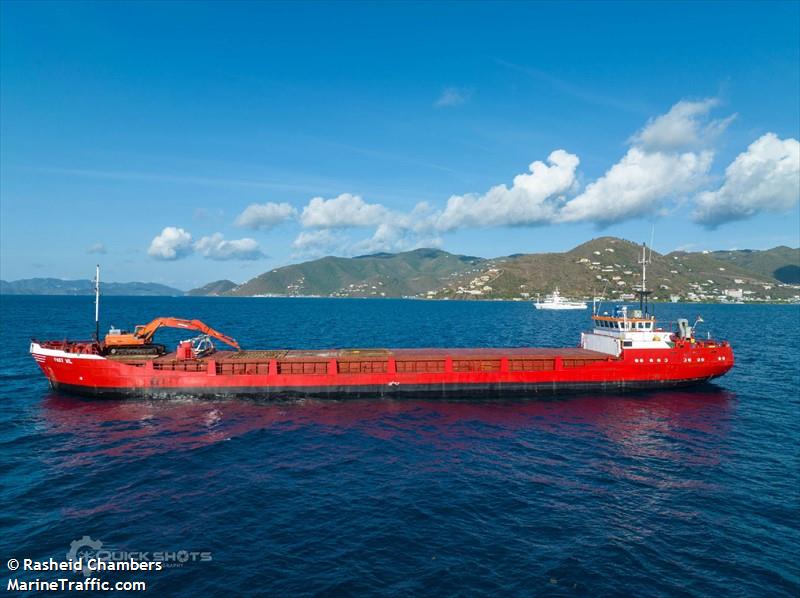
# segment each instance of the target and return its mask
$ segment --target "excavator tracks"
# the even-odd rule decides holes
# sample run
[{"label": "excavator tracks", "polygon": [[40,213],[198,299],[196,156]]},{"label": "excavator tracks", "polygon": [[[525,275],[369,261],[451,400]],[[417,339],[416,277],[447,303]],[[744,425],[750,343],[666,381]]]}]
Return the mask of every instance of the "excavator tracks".
[{"label": "excavator tracks", "polygon": [[146,345],[118,346],[107,347],[106,352],[107,355],[117,357],[136,357],[140,356],[157,357],[166,353],[166,349],[164,345],[158,344],[148,344]]}]

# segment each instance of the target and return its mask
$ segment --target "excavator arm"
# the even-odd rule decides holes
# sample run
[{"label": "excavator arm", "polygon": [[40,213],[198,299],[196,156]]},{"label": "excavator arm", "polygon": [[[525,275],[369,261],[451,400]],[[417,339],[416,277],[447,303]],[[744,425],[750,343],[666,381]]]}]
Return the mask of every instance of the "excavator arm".
[{"label": "excavator arm", "polygon": [[190,320],[168,317],[164,317],[155,319],[146,325],[136,327],[134,335],[139,338],[145,343],[151,342],[154,335],[159,328],[164,327],[183,329],[195,330],[214,338],[239,350],[241,349],[237,341],[219,332],[198,320]]},{"label": "excavator arm", "polygon": [[157,318],[145,325],[136,326],[133,334],[126,334],[110,335],[106,337],[106,345],[141,344],[149,344],[152,340],[155,333],[162,327],[195,330],[214,338],[239,350],[240,346],[236,340],[219,332],[198,320],[191,320],[169,317]]}]

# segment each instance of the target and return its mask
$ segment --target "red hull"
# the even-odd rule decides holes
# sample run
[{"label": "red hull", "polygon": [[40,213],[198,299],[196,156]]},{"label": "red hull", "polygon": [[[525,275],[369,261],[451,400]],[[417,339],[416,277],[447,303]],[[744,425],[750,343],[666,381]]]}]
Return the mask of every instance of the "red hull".
[{"label": "red hull", "polygon": [[725,374],[734,364],[733,352],[729,344],[703,341],[686,342],[667,349],[625,349],[619,357],[582,349],[433,349],[216,352],[202,359],[178,359],[174,353],[154,359],[112,358],[91,352],[91,343],[33,342],[31,353],[54,388],[89,396],[122,396],[165,397],[186,395],[199,396],[256,396],[270,398],[293,396],[315,397],[476,396],[512,396],[584,391],[613,391],[682,386],[704,382]]}]

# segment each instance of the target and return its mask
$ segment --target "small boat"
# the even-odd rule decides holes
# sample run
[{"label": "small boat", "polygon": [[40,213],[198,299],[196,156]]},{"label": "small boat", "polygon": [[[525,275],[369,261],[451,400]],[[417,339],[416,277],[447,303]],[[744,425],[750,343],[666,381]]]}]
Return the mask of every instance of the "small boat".
[{"label": "small boat", "polygon": [[547,296],[544,301],[540,301],[538,298],[534,305],[535,309],[556,310],[570,310],[587,309],[587,305],[586,302],[572,300],[561,297],[557,286],[552,295]]}]

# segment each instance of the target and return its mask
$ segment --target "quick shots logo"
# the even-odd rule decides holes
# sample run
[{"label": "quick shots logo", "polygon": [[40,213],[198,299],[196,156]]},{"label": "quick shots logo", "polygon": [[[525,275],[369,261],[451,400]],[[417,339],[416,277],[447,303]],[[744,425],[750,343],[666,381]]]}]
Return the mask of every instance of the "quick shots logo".
[{"label": "quick shots logo", "polygon": [[182,567],[188,563],[210,562],[212,558],[212,552],[181,549],[177,550],[133,551],[108,547],[100,540],[93,539],[87,535],[72,542],[66,556],[71,565],[71,570],[82,572],[85,577],[89,577],[99,572],[118,571],[161,571],[167,568],[173,568]]}]

